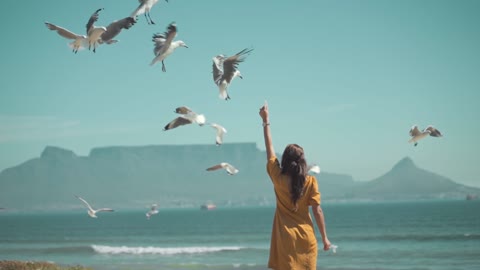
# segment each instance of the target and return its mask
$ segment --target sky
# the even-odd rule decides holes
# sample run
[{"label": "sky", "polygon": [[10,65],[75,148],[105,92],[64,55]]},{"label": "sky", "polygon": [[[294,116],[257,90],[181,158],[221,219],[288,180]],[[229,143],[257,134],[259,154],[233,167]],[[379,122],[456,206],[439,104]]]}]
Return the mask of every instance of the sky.
[{"label": "sky", "polygon": [[[180,0],[160,1],[150,10],[154,25],[148,25],[142,14],[132,29],[121,31],[116,44],[100,46],[95,53],[87,49],[74,54],[68,46],[69,41],[44,26],[47,21],[84,35],[85,24],[95,9],[104,8],[96,25],[104,25],[130,15],[139,3],[133,0],[29,1],[0,1],[0,9],[4,11],[0,57],[0,171],[39,156],[47,144],[75,151],[76,155],[85,156],[95,147],[214,143],[214,130],[207,126],[201,127],[190,125],[167,131],[161,129],[177,115],[173,112],[176,107],[185,106],[205,115],[208,121],[223,125],[228,131],[224,138],[224,143],[255,142],[260,150],[264,150],[263,131],[258,111],[266,99],[269,105],[272,136],[276,152],[280,154],[288,143],[296,143],[304,147],[308,162],[319,164],[324,172],[349,174],[358,181],[371,180],[384,174],[401,159],[408,156],[420,167],[467,185],[480,187],[480,159],[479,155],[480,113],[480,0],[402,0],[273,1]],[[246,48],[254,49],[239,67],[244,79],[235,78],[229,89],[231,101],[220,100],[212,75],[212,57],[219,54],[232,55]],[[154,56],[152,34],[165,32],[170,22],[175,22],[178,29],[176,40],[183,40],[190,48],[179,48],[165,60],[167,72],[161,72],[161,64],[149,65]],[[421,129],[433,124],[445,137],[423,139],[416,147],[408,143],[410,126],[417,124]]]}]

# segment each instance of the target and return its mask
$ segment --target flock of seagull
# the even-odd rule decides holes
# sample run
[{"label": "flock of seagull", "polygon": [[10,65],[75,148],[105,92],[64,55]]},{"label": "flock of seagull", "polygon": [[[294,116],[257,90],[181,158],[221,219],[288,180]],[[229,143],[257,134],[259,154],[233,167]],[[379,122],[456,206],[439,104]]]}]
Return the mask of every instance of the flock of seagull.
[{"label": "flock of seagull", "polygon": [[[78,34],[60,26],[49,22],[44,22],[47,28],[58,33],[62,37],[73,41],[69,43],[69,46],[75,54],[80,50],[87,48],[95,53],[98,47],[104,44],[109,45],[119,42],[115,38],[120,34],[123,29],[128,30],[136,23],[139,15],[144,14],[147,23],[151,25],[155,24],[150,15],[151,9],[159,0],[139,0],[140,4],[130,15],[121,19],[113,21],[107,26],[99,26],[95,25],[99,19],[102,8],[97,9],[89,18],[86,25],[86,35]],[[246,48],[234,55],[230,56],[226,56],[222,54],[217,55],[212,58],[213,63],[212,66],[213,80],[218,88],[220,99],[227,100],[231,99],[228,93],[228,88],[235,77],[243,78],[238,68],[239,63],[243,62],[253,49]],[[154,46],[154,57],[150,64],[152,66],[161,61],[162,66],[162,71],[166,73],[165,59],[174,52],[177,48],[182,47],[189,48],[183,40],[175,40],[177,33],[177,27],[175,23],[170,23],[164,33],[154,33],[152,39]],[[164,131],[170,130],[188,124],[197,124],[200,126],[208,125],[215,129],[216,133],[215,140],[217,147],[223,143],[223,137],[227,130],[219,124],[215,123],[207,123],[204,115],[197,113],[184,105],[175,109],[175,113],[180,115],[164,126]],[[222,162],[218,164],[208,168],[207,171],[212,171],[223,169],[230,175],[236,174],[240,171],[232,165],[226,162]],[[79,196],[74,196],[84,203],[88,210],[87,212],[90,217],[97,218],[97,212],[111,212],[115,210],[108,208],[93,209],[87,201]],[[147,219],[158,213],[157,207],[154,203],[146,214]],[[312,172],[315,173],[320,170],[313,168]]]},{"label": "flock of seagull", "polygon": [[[139,0],[140,4],[129,16],[112,22],[107,26],[96,26],[95,23],[99,20],[99,15],[103,8],[97,9],[89,18],[86,25],[86,35],[81,35],[49,22],[45,22],[46,27],[51,30],[56,32],[61,36],[67,39],[73,40],[69,45],[75,54],[80,50],[87,48],[95,53],[97,48],[104,44],[109,45],[119,42],[115,38],[120,34],[123,29],[129,30],[137,21],[139,15],[144,14],[146,20],[149,25],[155,24],[150,15],[151,9],[159,0]],[[238,69],[238,65],[246,59],[253,49],[246,48],[231,56],[226,56],[222,54],[217,55],[212,58],[213,63],[212,66],[213,80],[218,88],[220,99],[229,100],[228,89],[234,78],[238,77],[243,79],[241,73]],[[189,48],[183,40],[175,40],[177,33],[177,28],[175,23],[170,23],[167,27],[166,32],[153,34],[152,40],[154,44],[154,57],[150,64],[152,66],[159,62],[162,62],[162,71],[166,73],[165,59],[174,52],[177,48],[182,47]],[[192,124],[197,124],[200,126],[208,125],[215,129],[216,133],[215,142],[219,147],[223,142],[223,137],[227,130],[222,126],[216,123],[207,123],[206,118],[203,114],[199,114],[184,105],[175,109],[175,113],[180,115],[165,125],[163,130],[166,131],[185,125]],[[421,132],[416,124],[410,128],[410,134],[411,138],[408,142],[417,146],[419,140],[423,139],[429,136],[440,137],[443,135],[437,129],[430,125]],[[232,165],[226,162],[222,162],[206,169],[208,171],[224,170],[230,175],[234,175],[240,171]],[[97,218],[96,214],[99,212],[111,212],[115,210],[108,208],[93,209],[88,202],[79,196],[75,196],[84,203],[88,210],[87,212],[90,217]],[[152,204],[149,211],[145,214],[148,220],[153,215],[158,214],[158,204]],[[320,167],[314,164],[308,166],[308,173],[320,174]]]}]

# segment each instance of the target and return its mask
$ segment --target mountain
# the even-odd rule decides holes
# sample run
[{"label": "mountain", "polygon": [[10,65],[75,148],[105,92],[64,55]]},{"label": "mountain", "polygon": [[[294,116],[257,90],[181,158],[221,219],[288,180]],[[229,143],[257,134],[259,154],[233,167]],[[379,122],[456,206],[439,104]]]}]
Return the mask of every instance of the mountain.
[{"label": "mountain", "polygon": [[[130,147],[122,146],[93,148],[88,156],[78,156],[72,151],[48,145],[39,157],[31,159],[17,166],[6,169],[0,173],[0,206],[10,209],[22,209],[41,210],[82,208],[82,204],[73,195],[79,195],[88,201],[95,207],[144,208],[152,203],[157,203],[164,207],[198,207],[207,201],[213,201],[219,206],[260,205],[274,205],[275,201],[273,187],[266,171],[266,153],[259,150],[255,143],[233,143],[220,145],[155,145]],[[453,197],[458,198],[465,198],[466,194],[480,194],[480,189],[466,187],[444,177],[418,168],[410,158],[404,158],[383,176],[368,182],[357,182],[349,175],[324,172],[316,176],[322,196],[322,200],[361,200],[370,199],[379,200]],[[232,177],[224,171],[206,171],[206,168],[221,162],[229,162],[241,171]]]},{"label": "mountain", "polygon": [[[212,201],[220,205],[255,205],[264,204],[273,205],[275,201],[273,187],[266,171],[266,153],[258,149],[254,143],[235,143],[219,145],[159,145],[128,147],[124,146],[93,148],[88,156],[78,156],[72,151],[48,145],[39,157],[0,172],[0,206],[23,209],[65,209],[83,207],[73,195],[79,195],[96,206],[135,208],[144,207],[154,202],[167,207],[196,207],[207,201]],[[320,175],[322,191],[329,195],[324,198],[340,195],[337,191],[341,191],[345,185],[353,185],[352,176],[323,173]],[[241,171],[232,177],[224,171],[206,172],[206,168],[221,162],[229,162]]]},{"label": "mountain", "polygon": [[480,193],[480,189],[465,186],[457,183],[445,177],[425,170],[417,167],[409,157],[405,157],[392,167],[392,169],[383,175],[364,184],[358,186],[353,189],[351,196],[355,198],[363,198],[383,200],[410,199],[456,198],[465,198],[466,194],[471,193]]}]

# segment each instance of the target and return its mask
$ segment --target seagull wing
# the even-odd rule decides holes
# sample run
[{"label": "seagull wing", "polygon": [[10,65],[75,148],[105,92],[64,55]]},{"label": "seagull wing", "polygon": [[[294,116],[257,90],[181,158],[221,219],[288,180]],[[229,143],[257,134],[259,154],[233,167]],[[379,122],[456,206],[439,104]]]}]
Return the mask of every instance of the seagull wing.
[{"label": "seagull wing", "polygon": [[320,172],[320,167],[317,165],[312,165],[308,166],[308,167],[307,171],[310,172],[317,174],[321,173]]},{"label": "seagull wing", "polygon": [[125,17],[125,18],[113,22],[106,27],[107,30],[100,36],[103,41],[107,41],[111,40],[120,33],[122,29],[128,29],[132,27],[135,23],[136,21],[131,17]]},{"label": "seagull wing", "polygon": [[430,136],[437,137],[442,137],[442,135],[440,131],[433,127],[434,126],[429,125],[425,130],[426,131],[430,131]]},{"label": "seagull wing", "polygon": [[212,171],[220,169],[221,169],[225,168],[221,165],[223,164],[219,164],[215,165],[206,169],[208,171]]},{"label": "seagull wing", "polygon": [[97,212],[114,212],[114,210],[110,208],[101,208],[97,210],[95,211]]},{"label": "seagull wing", "polygon": [[223,69],[224,73],[223,78],[229,83],[230,83],[234,75],[234,74],[238,67],[238,64],[244,61],[249,54],[249,53],[253,51],[253,49],[246,49],[248,48],[244,49],[238,53],[225,59],[223,63]]},{"label": "seagull wing", "polygon": [[158,55],[160,51],[161,51],[164,46],[166,39],[165,35],[163,34],[157,33],[153,35],[152,40],[154,43],[154,54],[157,55]]},{"label": "seagull wing", "polygon": [[146,2],[149,0],[139,0],[140,5],[132,12],[131,17],[135,17],[141,14],[145,13]]},{"label": "seagull wing", "polygon": [[417,125],[415,125],[411,127],[410,132],[409,131],[410,136],[414,137],[419,135],[421,134],[420,130],[419,130]]},{"label": "seagull wing", "polygon": [[167,51],[171,44],[177,33],[177,29],[175,24],[173,23],[172,23],[168,25],[167,30],[163,35],[161,34],[154,34],[153,39],[154,44],[155,42],[154,53],[155,55],[159,55]]},{"label": "seagull wing", "polygon": [[218,55],[214,57],[213,58],[213,66],[212,64],[213,70],[213,78],[214,82],[218,85],[221,83],[221,79],[223,75],[224,74],[223,65],[225,58],[223,55]]},{"label": "seagull wing", "polygon": [[175,111],[176,113],[181,114],[185,114],[194,113],[191,109],[185,106],[180,106],[182,107],[177,107]]},{"label": "seagull wing", "polygon": [[49,30],[55,31],[61,36],[68,39],[75,39],[81,37],[81,36],[70,31],[66,29],[50,23],[46,22],[45,23],[45,24]]},{"label": "seagull wing", "polygon": [[88,34],[88,33],[91,29],[96,21],[97,21],[99,17],[99,12],[104,9],[103,8],[99,8],[101,9],[98,9],[92,14],[87,23],[86,26],[87,36]]},{"label": "seagull wing", "polygon": [[171,129],[178,127],[178,126],[190,124],[193,122],[191,119],[186,118],[182,116],[178,117],[173,120],[166,125],[163,130],[165,131]]},{"label": "seagull wing", "polygon": [[235,167],[228,163],[225,163],[224,166],[227,172],[231,175],[238,173],[238,169],[235,168]]},{"label": "seagull wing", "polygon": [[223,134],[227,132],[225,128],[224,127],[219,125],[215,123],[212,123],[211,126],[216,129],[216,143],[217,145],[221,145],[223,142]]},{"label": "seagull wing", "polygon": [[87,201],[80,197],[76,195],[75,196],[75,197],[82,201],[87,207],[88,208],[90,209],[88,210],[94,211],[92,207],[91,207]]}]

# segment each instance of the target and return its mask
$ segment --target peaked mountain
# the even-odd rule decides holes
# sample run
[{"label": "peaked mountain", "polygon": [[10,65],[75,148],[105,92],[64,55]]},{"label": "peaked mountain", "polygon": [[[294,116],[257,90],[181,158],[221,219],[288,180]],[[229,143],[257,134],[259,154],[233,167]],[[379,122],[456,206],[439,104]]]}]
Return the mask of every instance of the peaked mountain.
[{"label": "peaked mountain", "polygon": [[457,183],[445,177],[425,170],[417,167],[409,157],[405,157],[392,167],[393,168],[385,174],[362,185],[355,187],[352,192],[352,197],[359,198],[382,199],[411,199],[456,197],[461,198],[465,198],[466,194],[470,192],[475,193],[480,193],[480,189],[465,186]]}]

